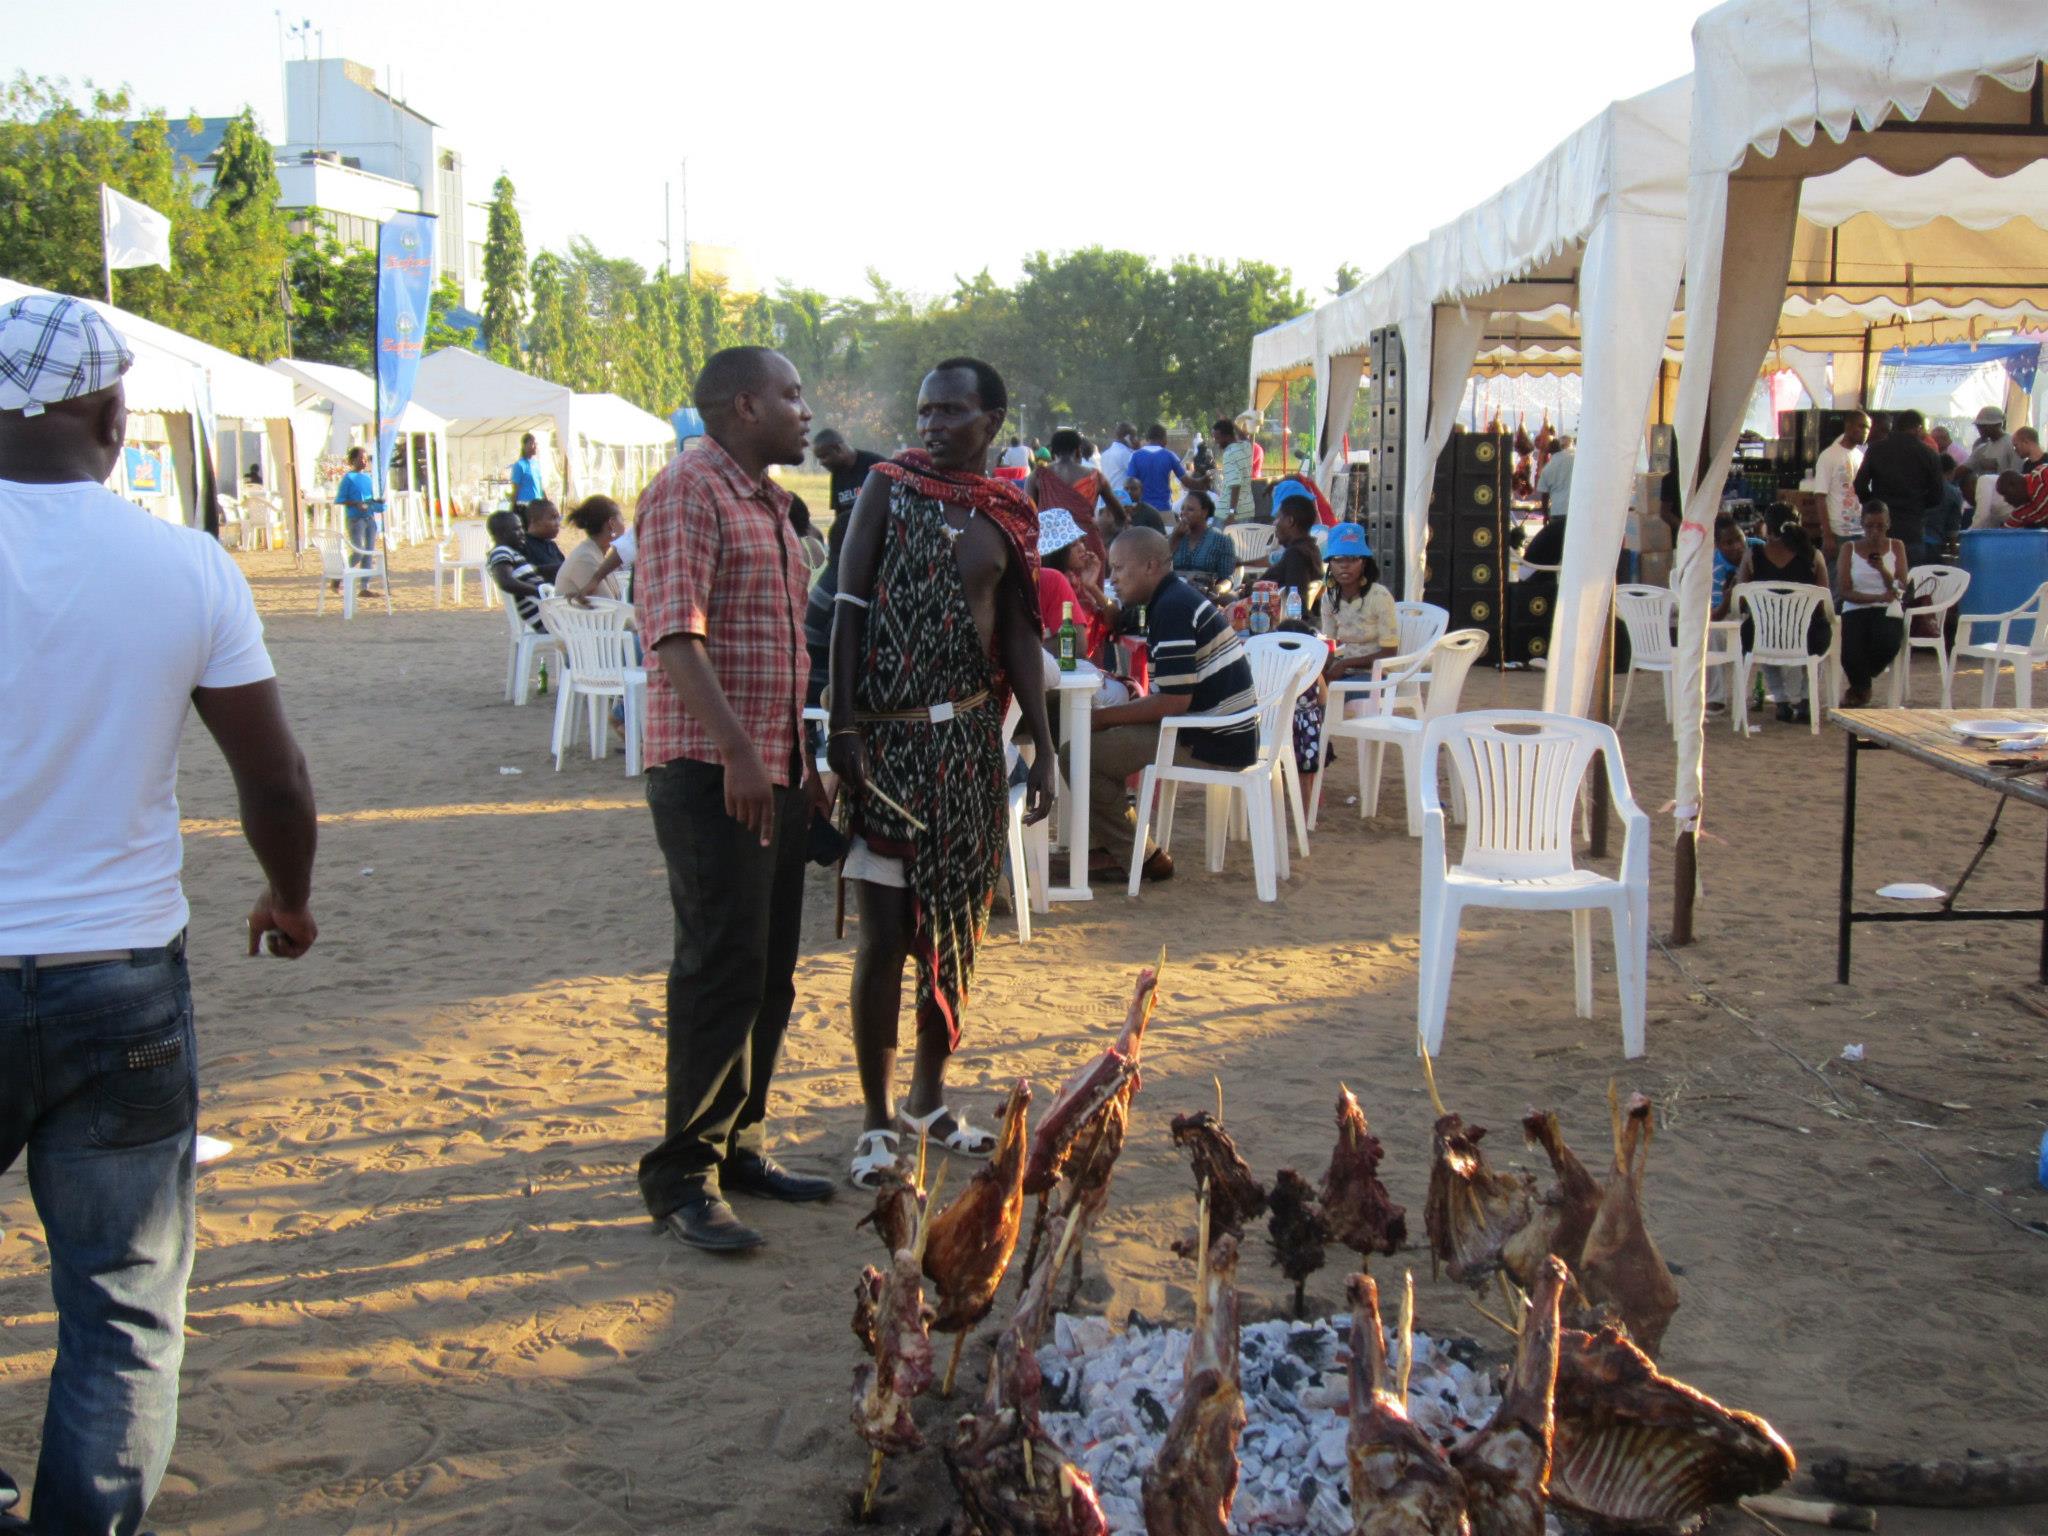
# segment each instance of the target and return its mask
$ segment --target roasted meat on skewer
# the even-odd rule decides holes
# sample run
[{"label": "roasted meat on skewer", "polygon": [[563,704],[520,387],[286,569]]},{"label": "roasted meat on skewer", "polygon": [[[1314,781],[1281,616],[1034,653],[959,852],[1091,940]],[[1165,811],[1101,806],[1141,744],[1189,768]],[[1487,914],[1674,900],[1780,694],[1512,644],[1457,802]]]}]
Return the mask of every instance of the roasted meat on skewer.
[{"label": "roasted meat on skewer", "polygon": [[911,1179],[899,1171],[884,1172],[876,1187],[873,1209],[856,1223],[856,1228],[873,1226],[889,1256],[912,1245],[917,1225],[924,1208],[924,1196]]},{"label": "roasted meat on skewer", "polygon": [[1276,1266],[1294,1283],[1294,1312],[1298,1318],[1304,1310],[1306,1279],[1325,1263],[1325,1245],[1331,1235],[1313,1188],[1292,1168],[1284,1168],[1278,1171],[1269,1199],[1269,1240]]},{"label": "roasted meat on skewer", "polygon": [[1362,1273],[1349,1281],[1352,1309],[1348,1459],[1354,1536],[1471,1536],[1464,1482],[1433,1439],[1412,1422],[1390,1382],[1375,1281]]},{"label": "roasted meat on skewer", "polygon": [[1050,1220],[1051,1255],[1028,1277],[1015,1313],[999,1339],[981,1408],[958,1419],[955,1438],[943,1457],[962,1500],[962,1513],[975,1536],[1108,1536],[1109,1528],[1088,1476],[1072,1465],[1038,1421],[1042,1379],[1034,1348],[1050,1316],[1053,1279],[1066,1260],[1066,1218],[1055,1216]]},{"label": "roasted meat on skewer", "polygon": [[1405,1207],[1392,1202],[1385,1185],[1377,1178],[1377,1168],[1385,1153],[1380,1140],[1371,1133],[1355,1095],[1341,1086],[1336,1108],[1337,1140],[1321,1188],[1321,1206],[1329,1237],[1363,1255],[1394,1253],[1406,1239]]},{"label": "roasted meat on skewer", "polygon": [[1217,1118],[1205,1110],[1189,1115],[1176,1115],[1169,1124],[1173,1144],[1188,1155],[1199,1188],[1208,1190],[1212,1248],[1218,1236],[1225,1234],[1241,1238],[1246,1224],[1267,1210],[1267,1191],[1256,1179]]},{"label": "roasted meat on skewer", "polygon": [[1556,1113],[1531,1109],[1522,1121],[1528,1143],[1541,1147],[1548,1157],[1557,1182],[1540,1196],[1531,1220],[1504,1245],[1501,1255],[1503,1267],[1524,1292],[1533,1290],[1541,1274],[1545,1255],[1557,1255],[1574,1275],[1579,1271],[1587,1234],[1601,1205],[1601,1187],[1563,1140]]},{"label": "roasted meat on skewer", "polygon": [[1486,1133],[1484,1126],[1468,1125],[1455,1113],[1445,1113],[1435,1122],[1431,1175],[1425,1203],[1425,1223],[1430,1243],[1433,1275],[1440,1265],[1454,1279],[1475,1286],[1485,1283],[1500,1267],[1503,1246],[1531,1220],[1534,1204],[1534,1177],[1518,1171],[1496,1172],[1489,1168],[1478,1144]]},{"label": "roasted meat on skewer", "polygon": [[1142,1505],[1147,1536],[1226,1536],[1238,1484],[1238,1440],[1248,1419],[1241,1389],[1237,1291],[1234,1283],[1239,1244],[1226,1232],[1210,1243],[1184,1372],[1182,1398],[1152,1464],[1142,1477]]},{"label": "roasted meat on skewer", "polygon": [[1658,1373],[1649,1358],[1611,1327],[1590,1335],[1567,1327],[1560,1334],[1550,1498],[1553,1505],[1601,1529],[1660,1536],[1678,1536],[1693,1529],[1710,1507],[1780,1488],[1797,1468],[1792,1450],[1762,1418],[1726,1407],[1692,1388]]},{"label": "roasted meat on skewer", "polygon": [[1018,1080],[1006,1104],[997,1151],[955,1200],[930,1220],[923,1260],[924,1274],[933,1281],[938,1300],[934,1329],[956,1335],[942,1391],[949,1396],[966,1332],[989,1314],[1019,1237],[1023,1207],[1022,1182],[1031,1094],[1029,1080]]},{"label": "roasted meat on skewer", "polygon": [[1450,1459],[1464,1479],[1473,1536],[1543,1536],[1554,1432],[1553,1401],[1557,1372],[1560,1301],[1569,1278],[1562,1261],[1548,1256],[1542,1263],[1521,1328],[1515,1358],[1499,1404],[1487,1424],[1452,1450]]},{"label": "roasted meat on skewer", "polygon": [[1047,1221],[1049,1194],[1066,1174],[1077,1150],[1087,1154],[1087,1179],[1095,1187],[1095,1208],[1106,1198],[1108,1170],[1121,1146],[1131,1098],[1139,1084],[1139,1058],[1144,1030],[1149,1021],[1157,973],[1150,966],[1140,971],[1119,1040],[1068,1078],[1041,1119],[1031,1139],[1022,1185],[1024,1193],[1038,1198],[1024,1269],[1027,1282],[1032,1274]]},{"label": "roasted meat on skewer", "polygon": [[1628,1102],[1625,1122],[1616,1131],[1614,1164],[1597,1214],[1587,1235],[1577,1275],[1590,1304],[1611,1307],[1626,1324],[1631,1338],[1653,1358],[1679,1304],[1678,1289],[1643,1219],[1641,1192],[1652,1128],[1650,1100],[1635,1093]]},{"label": "roasted meat on skewer", "polygon": [[876,1352],[876,1328],[887,1277],[874,1265],[864,1266],[856,1285],[856,1303],[852,1321],[852,1330],[867,1354],[871,1356]]},{"label": "roasted meat on skewer", "polygon": [[925,1443],[911,1416],[910,1400],[930,1387],[934,1378],[933,1350],[927,1333],[932,1313],[924,1297],[918,1259],[910,1248],[896,1253],[875,1302],[873,1328],[874,1358],[856,1368],[852,1416],[857,1433],[879,1454],[900,1454],[920,1448]]}]

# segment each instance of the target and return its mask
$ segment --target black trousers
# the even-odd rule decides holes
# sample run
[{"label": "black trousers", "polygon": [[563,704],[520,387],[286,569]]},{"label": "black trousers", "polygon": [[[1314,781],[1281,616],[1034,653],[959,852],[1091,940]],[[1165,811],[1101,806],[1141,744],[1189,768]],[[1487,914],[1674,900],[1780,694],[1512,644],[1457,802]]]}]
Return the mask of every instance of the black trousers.
[{"label": "black trousers", "polygon": [[647,770],[647,796],[667,869],[674,920],[674,949],[667,987],[666,1097],[664,1139],[641,1159],[638,1179],[647,1207],[657,1220],[703,1192],[718,1193],[719,1166],[736,1150],[761,1151],[768,1092],[793,1005],[804,881],[807,811],[799,776],[794,787],[774,789],[775,824],[768,848],[725,811],[722,766],[678,758]]},{"label": "black trousers", "polygon": [[1905,627],[1902,620],[1889,616],[1883,607],[1858,607],[1842,613],[1841,664],[1850,685],[1857,690],[1867,690],[1897,654],[1904,639]]}]

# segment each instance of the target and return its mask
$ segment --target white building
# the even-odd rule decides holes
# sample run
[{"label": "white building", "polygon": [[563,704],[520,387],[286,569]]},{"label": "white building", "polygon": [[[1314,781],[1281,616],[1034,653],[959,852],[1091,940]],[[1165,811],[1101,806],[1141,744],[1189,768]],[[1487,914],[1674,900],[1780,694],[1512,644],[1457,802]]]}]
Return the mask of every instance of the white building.
[{"label": "white building", "polygon": [[458,278],[467,308],[481,308],[487,205],[468,199],[461,151],[446,142],[439,125],[379,87],[374,70],[346,59],[307,59],[287,62],[285,80],[286,139],[278,150],[281,207],[323,212],[344,244],[372,244],[376,223],[394,211],[428,212],[438,218],[437,257],[439,271]]},{"label": "white building", "polygon": [[[378,225],[396,212],[426,212],[437,216],[437,270],[459,280],[466,309],[481,310],[483,291],[483,247],[488,225],[488,203],[469,199],[462,153],[442,139],[440,126],[381,89],[371,68],[343,59],[307,59],[286,63],[286,141],[275,148],[280,207],[292,213],[292,229],[306,233],[322,221],[342,246],[374,248]],[[196,180],[211,186],[219,144],[229,118],[202,118],[195,133],[177,119],[168,126],[173,150],[196,166]]]}]

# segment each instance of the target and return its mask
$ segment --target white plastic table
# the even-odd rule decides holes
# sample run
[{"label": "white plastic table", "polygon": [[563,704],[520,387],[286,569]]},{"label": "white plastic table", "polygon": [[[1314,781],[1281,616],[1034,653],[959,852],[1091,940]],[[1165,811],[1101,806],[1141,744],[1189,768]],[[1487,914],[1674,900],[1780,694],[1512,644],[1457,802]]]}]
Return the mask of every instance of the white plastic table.
[{"label": "white plastic table", "polygon": [[1078,660],[1074,671],[1059,673],[1057,690],[1060,703],[1059,733],[1065,739],[1067,792],[1061,806],[1069,864],[1068,884],[1053,886],[1046,894],[1050,901],[1089,901],[1093,894],[1088,882],[1092,708],[1093,696],[1103,679],[1099,670],[1089,662]]}]

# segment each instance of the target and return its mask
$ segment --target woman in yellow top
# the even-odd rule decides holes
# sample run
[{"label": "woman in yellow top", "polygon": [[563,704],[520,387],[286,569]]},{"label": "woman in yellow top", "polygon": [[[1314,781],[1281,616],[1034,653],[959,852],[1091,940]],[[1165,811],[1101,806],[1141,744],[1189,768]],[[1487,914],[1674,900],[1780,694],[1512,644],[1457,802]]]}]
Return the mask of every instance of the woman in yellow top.
[{"label": "woman in yellow top", "polygon": [[1380,581],[1380,572],[1360,525],[1346,521],[1330,528],[1323,554],[1327,579],[1320,601],[1321,632],[1333,643],[1334,653],[1323,674],[1328,682],[1356,673],[1369,673],[1376,659],[1398,654],[1400,637],[1398,612],[1391,592]]}]

